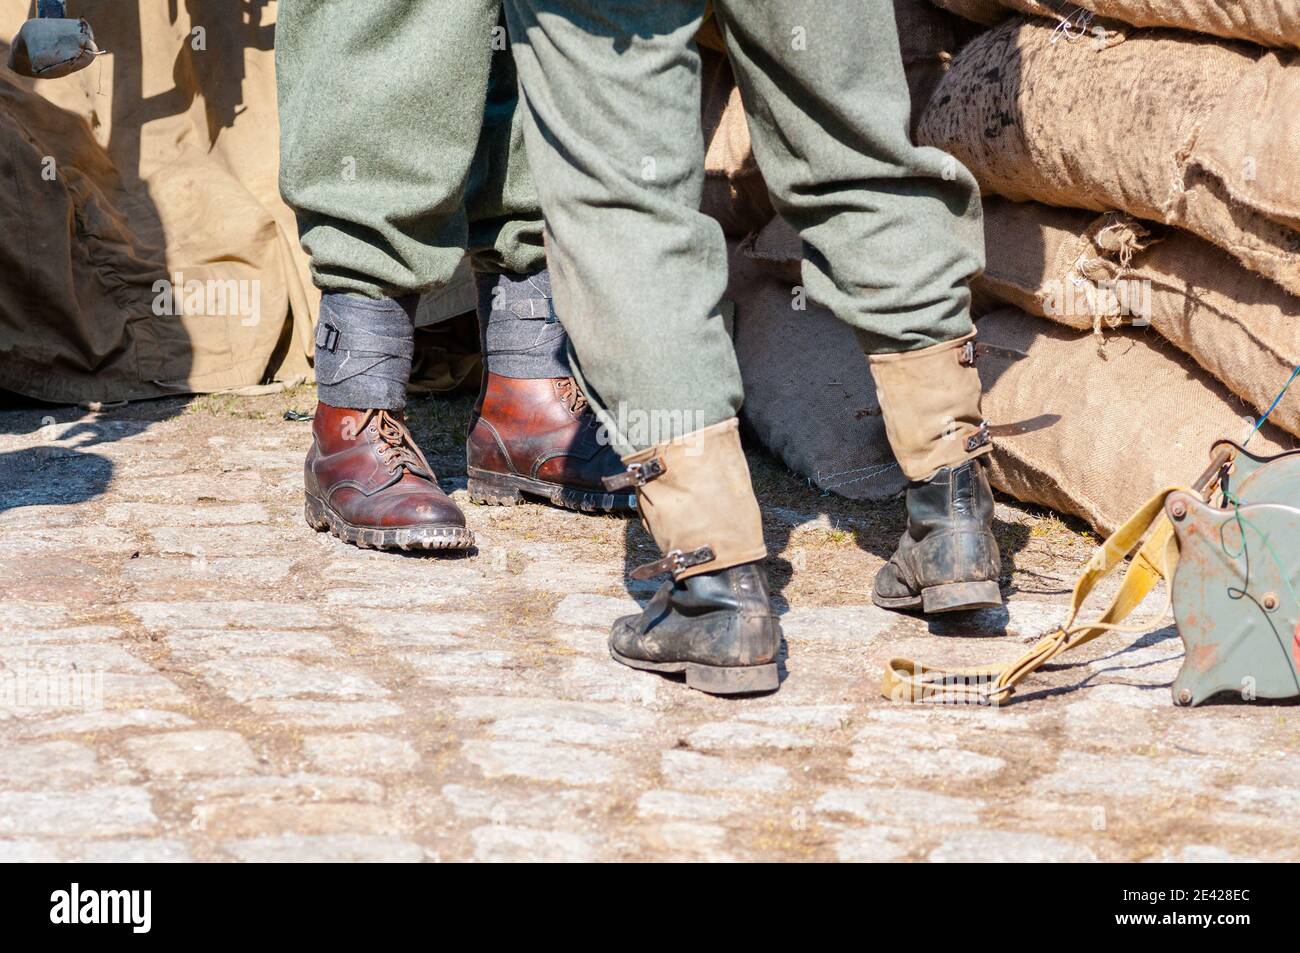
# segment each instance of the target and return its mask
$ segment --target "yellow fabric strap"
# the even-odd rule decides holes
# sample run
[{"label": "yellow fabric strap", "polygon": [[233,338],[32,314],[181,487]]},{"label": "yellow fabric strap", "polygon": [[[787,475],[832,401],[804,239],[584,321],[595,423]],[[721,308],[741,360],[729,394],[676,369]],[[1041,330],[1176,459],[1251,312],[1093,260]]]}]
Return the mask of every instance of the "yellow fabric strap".
[{"label": "yellow fabric strap", "polygon": [[[1151,498],[1102,544],[1075,585],[1069,616],[1060,629],[1044,638],[1020,658],[1009,664],[947,670],[926,666],[906,658],[891,658],[881,683],[884,696],[893,701],[994,705],[1000,704],[1009,697],[1017,683],[1050,660],[1089,641],[1108,631],[1144,631],[1147,627],[1125,628],[1119,624],[1146,596],[1161,578],[1171,582],[1178,558],[1177,539],[1163,509],[1167,496],[1181,488],[1167,488]],[[1091,623],[1077,623],[1077,616],[1096,584],[1120,564],[1145,535],[1146,540],[1134,557],[1117,592],[1103,614]]]}]

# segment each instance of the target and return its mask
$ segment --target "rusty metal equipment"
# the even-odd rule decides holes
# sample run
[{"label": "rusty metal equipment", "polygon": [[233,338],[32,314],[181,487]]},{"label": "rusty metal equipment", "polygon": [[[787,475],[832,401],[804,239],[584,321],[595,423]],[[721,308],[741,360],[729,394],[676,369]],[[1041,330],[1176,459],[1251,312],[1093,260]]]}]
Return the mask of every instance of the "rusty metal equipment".
[{"label": "rusty metal equipment", "polygon": [[1228,440],[1215,445],[1215,460],[1224,459],[1214,480],[1218,490],[1204,499],[1193,491],[1173,491],[1164,504],[1178,541],[1179,558],[1172,589],[1172,608],[1185,649],[1184,663],[1171,688],[1176,705],[1197,705],[1221,692],[1236,692],[1245,700],[1300,698],[1300,520],[1300,450],[1269,458],[1256,456]]},{"label": "rusty metal equipment", "polygon": [[[1229,691],[1247,701],[1300,699],[1300,449],[1265,458],[1251,453],[1241,445],[1224,439],[1213,446],[1210,465],[1191,487],[1166,489],[1155,495],[1099,547],[1075,585],[1069,617],[1063,625],[1010,664],[946,670],[899,657],[889,661],[881,688],[890,700],[950,704],[1001,705],[1011,698],[1017,683],[1049,661],[1108,632],[1140,632],[1151,626],[1125,626],[1123,621],[1162,579],[1168,585],[1173,612],[1185,649],[1184,663],[1171,688],[1176,705],[1193,706]],[[1079,621],[1080,610],[1099,581],[1122,565],[1131,553],[1124,578],[1103,612],[1093,621]]]}]

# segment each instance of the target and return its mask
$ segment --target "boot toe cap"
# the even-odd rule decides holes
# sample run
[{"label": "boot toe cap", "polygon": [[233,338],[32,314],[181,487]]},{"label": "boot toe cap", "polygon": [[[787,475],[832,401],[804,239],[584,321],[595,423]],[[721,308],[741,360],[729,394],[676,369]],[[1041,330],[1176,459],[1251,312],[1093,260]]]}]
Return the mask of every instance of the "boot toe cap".
[{"label": "boot toe cap", "polygon": [[636,658],[646,657],[641,645],[642,628],[640,624],[641,614],[634,614],[621,617],[615,620],[611,628],[609,643],[611,649],[619,655]]},{"label": "boot toe cap", "polygon": [[329,501],[331,506],[347,523],[358,527],[389,530],[425,527],[462,529],[466,527],[465,516],[455,502],[434,487],[413,492],[391,489],[372,496],[365,496],[350,490],[336,491]]},{"label": "boot toe cap", "polygon": [[413,494],[394,500],[391,506],[387,508],[382,517],[383,524],[390,527],[403,527],[430,526],[456,528],[465,528],[466,524],[465,516],[458,506],[449,498],[440,494]]},{"label": "boot toe cap", "polygon": [[902,573],[898,566],[891,561],[887,563],[878,570],[873,583],[873,595],[878,598],[889,599],[902,599],[917,594],[912,591],[904,580]]}]

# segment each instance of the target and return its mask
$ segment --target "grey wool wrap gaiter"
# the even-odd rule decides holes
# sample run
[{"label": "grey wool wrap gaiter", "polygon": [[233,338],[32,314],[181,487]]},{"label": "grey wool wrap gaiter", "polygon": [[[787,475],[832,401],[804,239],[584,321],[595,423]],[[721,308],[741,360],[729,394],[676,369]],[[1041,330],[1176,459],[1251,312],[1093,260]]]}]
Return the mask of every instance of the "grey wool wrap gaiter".
[{"label": "grey wool wrap gaiter", "polygon": [[354,294],[328,293],[323,295],[315,342],[315,364],[319,401],[339,408],[399,410],[404,408],[414,349],[414,320],[419,296],[374,299]]},{"label": "grey wool wrap gaiter", "polygon": [[561,378],[570,376],[567,354],[567,336],[555,314],[552,302],[549,271],[544,270],[528,275],[507,273],[495,274],[476,274],[480,334],[486,368],[490,373],[510,378],[525,379]]}]

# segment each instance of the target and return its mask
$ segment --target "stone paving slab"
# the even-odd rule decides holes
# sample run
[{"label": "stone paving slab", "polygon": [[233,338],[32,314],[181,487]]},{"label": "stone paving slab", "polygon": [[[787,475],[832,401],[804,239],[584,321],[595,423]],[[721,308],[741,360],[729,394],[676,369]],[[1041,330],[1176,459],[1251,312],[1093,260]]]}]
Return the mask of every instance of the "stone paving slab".
[{"label": "stone paving slab", "polygon": [[634,521],[536,507],[474,508],[463,494],[463,400],[421,405],[439,421],[425,447],[481,537],[478,553],[466,559],[396,555],[352,550],[302,523],[299,469],[310,431],[256,404],[162,402],[98,414],[66,409],[2,410],[0,418],[0,845],[0,861],[450,861],[595,860],[1100,861],[1297,860],[1300,837],[1290,819],[1300,807],[1299,726],[1294,707],[1221,703],[1186,712],[1171,706],[1168,687],[1182,660],[1177,633],[1154,618],[1163,594],[1143,608],[1155,630],[1141,637],[1111,636],[1033,678],[1003,710],[893,707],[877,694],[882,663],[900,653],[958,665],[1012,657],[1063,619],[1070,584],[1095,542],[1042,513],[1000,500],[997,510],[1012,590],[1007,608],[932,622],[882,611],[869,604],[869,582],[902,526],[898,503],[869,506],[820,496],[758,456],[752,460],[769,527],[770,569],[786,635],[781,691],[766,697],[721,700],[687,690],[680,681],[626,669],[609,660],[604,633],[613,617],[636,609],[652,589],[624,584],[624,566],[649,541]]}]

